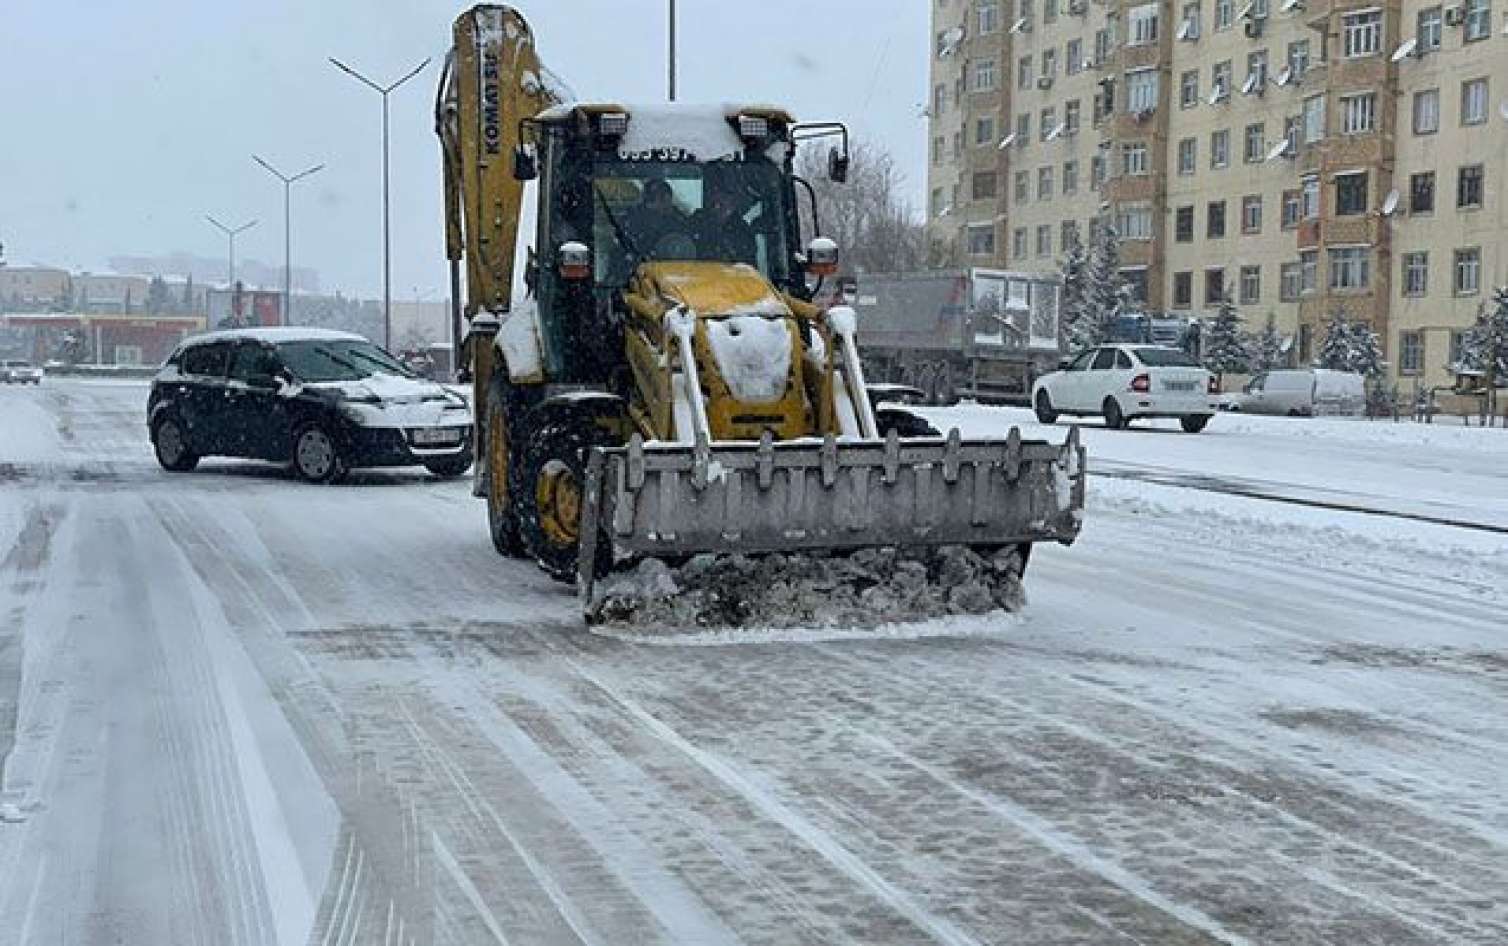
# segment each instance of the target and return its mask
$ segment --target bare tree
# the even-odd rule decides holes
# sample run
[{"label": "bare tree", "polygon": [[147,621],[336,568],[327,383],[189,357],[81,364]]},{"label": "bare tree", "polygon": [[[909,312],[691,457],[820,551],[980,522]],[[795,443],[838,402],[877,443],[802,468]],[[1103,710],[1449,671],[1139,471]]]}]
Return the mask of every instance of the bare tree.
[{"label": "bare tree", "polygon": [[[812,185],[816,195],[817,221],[823,234],[840,244],[845,272],[900,272],[924,268],[927,261],[927,246],[924,227],[903,195],[904,177],[889,151],[872,142],[856,141],[851,148],[851,161],[847,183],[833,183],[828,177],[827,150],[820,147],[807,147],[798,154],[797,174]],[[808,202],[803,189],[798,188],[805,238],[815,235]]]}]

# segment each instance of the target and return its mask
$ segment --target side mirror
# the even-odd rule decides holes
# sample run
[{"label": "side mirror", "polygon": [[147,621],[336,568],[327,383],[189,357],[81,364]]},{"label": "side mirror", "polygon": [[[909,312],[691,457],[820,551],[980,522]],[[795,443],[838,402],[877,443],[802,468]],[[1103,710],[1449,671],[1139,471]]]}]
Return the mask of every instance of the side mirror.
[{"label": "side mirror", "polygon": [[277,375],[270,373],[256,373],[248,376],[247,382],[250,387],[261,389],[274,389],[280,387],[280,380]]},{"label": "side mirror", "polygon": [[829,238],[823,237],[816,237],[809,244],[807,250],[807,271],[811,274],[817,276],[831,276],[837,274],[839,263],[839,251],[836,242]]},{"label": "side mirror", "polygon": [[837,148],[832,148],[829,153],[828,170],[830,180],[835,183],[843,183],[847,181],[850,162],[849,154],[839,152]]},{"label": "side mirror", "polygon": [[535,180],[538,176],[537,162],[534,155],[524,146],[515,147],[513,162],[513,177],[519,181],[528,181]]}]

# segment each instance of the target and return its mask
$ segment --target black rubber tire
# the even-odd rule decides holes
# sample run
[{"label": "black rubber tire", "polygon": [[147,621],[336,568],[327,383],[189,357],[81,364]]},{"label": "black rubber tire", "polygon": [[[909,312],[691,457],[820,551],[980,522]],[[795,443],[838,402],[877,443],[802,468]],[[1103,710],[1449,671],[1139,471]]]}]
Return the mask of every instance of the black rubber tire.
[{"label": "black rubber tire", "polygon": [[1187,415],[1180,417],[1180,424],[1185,433],[1197,434],[1203,430],[1211,418],[1211,415],[1203,414],[1197,415]]},{"label": "black rubber tire", "polygon": [[1125,429],[1129,422],[1127,418],[1122,411],[1117,401],[1112,397],[1107,397],[1102,406],[1102,410],[1105,421],[1105,425],[1108,429],[1117,430]]},{"label": "black rubber tire", "polygon": [[[621,446],[621,438],[603,425],[599,414],[591,410],[574,410],[545,408],[539,420],[530,424],[518,462],[518,486],[513,494],[517,501],[519,529],[525,549],[548,575],[562,582],[574,582],[579,566],[579,543],[577,539],[554,535],[541,518],[539,483],[552,467],[572,477],[583,498],[585,493],[587,463],[592,447]],[[604,544],[598,543],[599,557],[611,554]]]},{"label": "black rubber tire", "polygon": [[[519,528],[519,519],[513,497],[519,494],[518,451],[514,448],[524,412],[516,389],[500,374],[492,379],[488,389],[483,435],[478,444],[483,471],[489,535],[495,550],[505,557],[520,558],[527,554]],[[506,446],[502,455],[501,470],[493,469],[492,438],[503,433]]]},{"label": "black rubber tire", "polygon": [[[189,443],[186,432],[176,415],[169,415],[159,420],[152,428],[151,437],[155,454],[160,465],[165,469],[172,472],[188,472],[194,470],[201,458],[189,449]],[[176,456],[164,455],[163,430],[170,427],[177,432],[178,443],[181,444]],[[171,440],[168,447],[171,451]]]},{"label": "black rubber tire", "polygon": [[926,420],[907,410],[891,407],[882,407],[875,410],[876,425],[881,437],[886,436],[891,429],[895,429],[900,438],[923,437],[936,437],[941,436],[940,432]]},{"label": "black rubber tire", "polygon": [[314,484],[325,485],[337,483],[347,475],[348,468],[337,441],[326,426],[316,421],[304,424],[296,430],[293,436],[290,450],[293,472],[306,482]]},{"label": "black rubber tire", "polygon": [[1293,418],[1302,417],[1303,413],[1297,408],[1292,408],[1287,412],[1287,416]]},{"label": "black rubber tire", "polygon": [[1058,413],[1053,407],[1047,390],[1043,389],[1038,391],[1034,405],[1034,412],[1039,423],[1046,425],[1054,424],[1058,417]]},{"label": "black rubber tire", "polygon": [[473,462],[473,455],[469,450],[459,455],[439,460],[434,460],[424,464],[429,473],[435,477],[447,479],[461,476],[469,470]]}]

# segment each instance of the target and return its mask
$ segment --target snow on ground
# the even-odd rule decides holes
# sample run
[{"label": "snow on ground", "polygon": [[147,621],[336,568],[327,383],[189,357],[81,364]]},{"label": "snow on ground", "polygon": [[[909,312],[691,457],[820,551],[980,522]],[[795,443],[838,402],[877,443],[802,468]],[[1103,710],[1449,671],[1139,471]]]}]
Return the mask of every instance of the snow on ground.
[{"label": "snow on ground", "polygon": [[[832,640],[800,632],[650,644],[586,632],[572,597],[528,565],[495,557],[468,485],[404,471],[363,473],[341,488],[304,487],[266,464],[211,460],[187,476],[160,472],[143,437],[144,386],[48,380],[41,388],[0,392],[0,626],[0,757],[0,802],[18,805],[25,822],[0,825],[0,943],[1013,943],[1500,943],[1508,941],[1508,819],[1504,535],[1228,494],[1234,477],[1282,489],[1335,489],[1380,511],[1427,503],[1485,520],[1503,507],[1504,433],[1219,417],[1204,435],[1085,429],[1092,462],[1176,473],[1190,485],[1096,476],[1081,541],[1035,551],[1025,611]],[[1040,432],[1025,413],[964,406],[945,413],[971,433]]]}]

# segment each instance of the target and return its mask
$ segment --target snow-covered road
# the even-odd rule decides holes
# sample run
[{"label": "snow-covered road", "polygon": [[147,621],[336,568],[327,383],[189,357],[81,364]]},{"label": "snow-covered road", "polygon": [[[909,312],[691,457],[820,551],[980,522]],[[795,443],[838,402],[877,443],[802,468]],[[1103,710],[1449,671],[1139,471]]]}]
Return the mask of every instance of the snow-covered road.
[{"label": "snow-covered road", "polygon": [[[570,596],[532,569],[493,556],[469,487],[408,473],[364,473],[340,488],[303,487],[266,465],[212,460],[188,476],[159,471],[142,431],[143,385],[51,380],[39,389],[0,388],[0,944],[1005,943],[1501,944],[1508,941],[1508,610],[1508,538],[1497,533],[1294,505],[1133,479],[1094,479],[1084,535],[1073,549],[1041,548],[1032,561],[1026,612],[845,638],[624,640],[585,632]],[[1219,418],[1203,436],[1090,430],[1091,461],[1261,482],[1271,489],[1331,489],[1379,510],[1508,523],[1508,433],[1429,430]],[[1023,413],[959,407],[945,415],[971,432],[1026,420]]]}]

